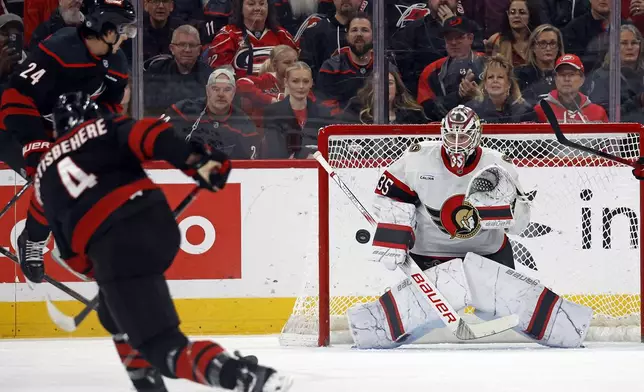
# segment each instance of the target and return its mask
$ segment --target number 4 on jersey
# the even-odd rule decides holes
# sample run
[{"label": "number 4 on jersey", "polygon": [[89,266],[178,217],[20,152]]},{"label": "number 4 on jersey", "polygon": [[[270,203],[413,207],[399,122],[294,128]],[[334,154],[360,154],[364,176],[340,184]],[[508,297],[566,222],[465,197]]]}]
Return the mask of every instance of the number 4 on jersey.
[{"label": "number 4 on jersey", "polygon": [[63,185],[64,185],[70,195],[74,198],[78,198],[82,192],[89,188],[94,187],[97,183],[97,177],[93,174],[88,174],[78,167],[70,157],[66,157],[57,164],[57,169]]}]

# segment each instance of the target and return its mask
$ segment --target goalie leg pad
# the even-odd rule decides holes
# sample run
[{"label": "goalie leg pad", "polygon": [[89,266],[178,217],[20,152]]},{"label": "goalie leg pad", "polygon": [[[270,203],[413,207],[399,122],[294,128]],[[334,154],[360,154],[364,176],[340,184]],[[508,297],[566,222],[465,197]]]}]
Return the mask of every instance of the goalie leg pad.
[{"label": "goalie leg pad", "polygon": [[[351,307],[347,312],[352,337],[357,348],[368,349],[380,348],[378,349],[394,348],[404,344],[411,343],[435,328],[439,328],[445,325],[428,303],[425,297],[412,283],[410,278],[406,278],[390,289],[376,301]],[[425,271],[428,280],[434,283],[439,290],[456,310],[464,308],[469,300],[469,293],[461,259],[454,259]]]},{"label": "goalie leg pad", "polygon": [[474,307],[479,311],[499,317],[515,314],[519,316],[520,322],[514,330],[528,337],[545,346],[560,347],[579,347],[585,338],[592,318],[592,309],[582,305],[576,304],[562,298],[541,284],[536,280],[484,257],[469,252],[463,262],[465,274],[471,291],[471,302],[467,304]]}]

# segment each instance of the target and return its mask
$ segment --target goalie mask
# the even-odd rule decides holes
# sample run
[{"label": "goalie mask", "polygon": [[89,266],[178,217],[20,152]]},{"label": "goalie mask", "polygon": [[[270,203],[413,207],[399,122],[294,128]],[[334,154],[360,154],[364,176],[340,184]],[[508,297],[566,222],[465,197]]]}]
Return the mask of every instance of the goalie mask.
[{"label": "goalie mask", "polygon": [[442,143],[446,153],[449,157],[451,166],[457,168],[461,173],[468,159],[476,150],[480,143],[482,131],[479,117],[471,108],[461,105],[459,105],[448,112],[441,122],[441,129]]}]

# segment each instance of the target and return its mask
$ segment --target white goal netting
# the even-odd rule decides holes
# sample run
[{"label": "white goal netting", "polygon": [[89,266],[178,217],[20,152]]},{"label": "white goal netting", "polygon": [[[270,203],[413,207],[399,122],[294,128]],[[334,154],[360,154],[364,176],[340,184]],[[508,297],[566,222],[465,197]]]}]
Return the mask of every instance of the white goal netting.
[{"label": "white goal netting", "polygon": [[[589,339],[610,340],[640,340],[640,183],[632,177],[630,168],[561,145],[543,126],[499,125],[485,127],[482,145],[505,153],[516,165],[525,190],[537,189],[530,225],[521,235],[511,237],[517,270],[536,278],[556,292],[572,300],[592,307],[596,313]],[[324,207],[328,202],[329,268],[329,321],[331,325],[331,343],[350,343],[344,313],[355,303],[375,300],[386,288],[399,282],[403,276],[385,270],[383,266],[365,261],[371,245],[357,241],[358,231],[365,230],[373,234],[373,230],[335,184],[328,183],[328,200],[322,191],[320,201]],[[320,139],[320,150],[343,180],[369,209],[374,187],[383,169],[394,161],[413,143],[423,140],[439,140],[438,127],[398,126],[395,130],[387,126],[334,126],[324,130]],[[303,289],[297,299],[291,316],[283,329],[280,340],[284,345],[318,345],[320,338],[319,294],[321,288],[317,265],[306,273]],[[563,126],[571,140],[626,158],[635,159],[640,155],[639,126],[619,124],[619,132],[608,124]],[[327,219],[322,212],[319,219]]]}]

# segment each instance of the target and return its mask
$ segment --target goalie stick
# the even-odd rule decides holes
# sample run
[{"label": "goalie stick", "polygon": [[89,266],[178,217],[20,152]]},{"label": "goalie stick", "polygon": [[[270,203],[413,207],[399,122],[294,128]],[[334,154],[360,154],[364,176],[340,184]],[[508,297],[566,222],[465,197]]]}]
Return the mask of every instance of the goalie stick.
[{"label": "goalie stick", "polygon": [[540,105],[550,125],[554,132],[559,143],[565,146],[582,151],[635,168],[639,170],[643,166],[635,161],[620,157],[603,151],[579,144],[568,139],[561,130],[559,123],[551,106],[546,100],[541,100]]},{"label": "goalie stick", "polygon": [[[48,294],[46,297],[46,303],[48,312],[51,319],[58,327],[67,332],[74,332],[90,313],[98,307],[99,303],[99,296],[98,294],[90,301],[86,300],[85,304],[86,306],[75,316],[69,316],[60,311],[53,303]],[[188,206],[194,199],[201,188],[195,187],[179,204],[173,211],[175,218],[179,216]],[[57,257],[54,255],[52,251],[52,257]],[[61,265],[61,260],[57,262]]]},{"label": "goalie stick", "polygon": [[[497,334],[505,331],[518,325],[519,319],[517,315],[510,315],[493,320],[474,324],[466,323],[435,286],[426,277],[424,273],[408,255],[406,262],[401,269],[419,291],[424,294],[423,296],[439,317],[457,338],[461,340],[471,340]],[[371,225],[375,227],[378,223],[341,179],[318,150],[313,156],[345,194]]]}]

